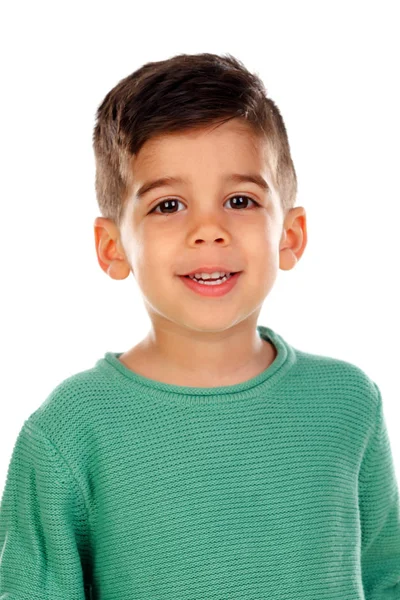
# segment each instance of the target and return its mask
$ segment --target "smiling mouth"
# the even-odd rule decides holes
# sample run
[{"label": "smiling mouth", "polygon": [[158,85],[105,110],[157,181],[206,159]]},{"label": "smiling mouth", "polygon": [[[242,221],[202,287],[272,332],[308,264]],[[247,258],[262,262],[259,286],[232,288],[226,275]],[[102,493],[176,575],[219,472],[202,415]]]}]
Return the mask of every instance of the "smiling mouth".
[{"label": "smiling mouth", "polygon": [[178,276],[183,280],[184,285],[196,293],[204,297],[217,298],[224,296],[230,292],[235,286],[242,271],[237,272],[232,272],[232,274],[227,274],[217,279],[210,278],[205,280],[196,278],[188,275],[182,275]]},{"label": "smiling mouth", "polygon": [[[182,275],[179,277],[184,277],[197,280],[198,278],[193,277],[195,276],[189,275]],[[228,276],[231,276],[237,274],[235,273],[240,273],[241,271],[237,272],[235,272],[227,273]],[[208,280],[204,280],[206,281],[210,280],[209,278]]]}]

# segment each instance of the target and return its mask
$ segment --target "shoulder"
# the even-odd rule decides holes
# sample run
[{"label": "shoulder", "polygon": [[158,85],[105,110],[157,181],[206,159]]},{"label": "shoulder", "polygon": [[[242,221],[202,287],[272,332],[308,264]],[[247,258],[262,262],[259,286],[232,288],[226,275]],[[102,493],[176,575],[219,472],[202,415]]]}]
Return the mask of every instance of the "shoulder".
[{"label": "shoulder", "polygon": [[94,416],[98,411],[96,405],[107,389],[107,381],[100,370],[95,365],[94,367],[78,372],[62,380],[48,395],[40,405],[28,418],[26,422],[41,430],[44,435],[57,446],[62,447],[87,438],[94,423]]},{"label": "shoulder", "polygon": [[348,361],[332,356],[308,353],[295,348],[294,350],[296,355],[295,368],[291,369],[292,384],[296,385],[298,390],[315,395],[320,399],[331,403],[336,401],[340,404],[346,404],[354,408],[358,408],[365,416],[373,418],[379,403],[379,389],[375,382],[361,367]]}]

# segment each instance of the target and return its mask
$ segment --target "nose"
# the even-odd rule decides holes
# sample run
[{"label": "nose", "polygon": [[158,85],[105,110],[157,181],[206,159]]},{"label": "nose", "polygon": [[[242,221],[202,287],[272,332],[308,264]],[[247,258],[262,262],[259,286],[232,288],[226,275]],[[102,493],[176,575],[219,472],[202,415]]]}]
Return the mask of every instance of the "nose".
[{"label": "nose", "polygon": [[213,225],[205,226],[203,225],[191,233],[189,237],[191,243],[196,245],[203,244],[208,244],[212,245],[216,242],[220,245],[229,243],[230,235],[220,227]]},{"label": "nose", "polygon": [[231,234],[225,220],[228,216],[221,212],[213,206],[207,206],[203,203],[202,205],[197,207],[197,211],[194,211],[191,216],[190,223],[188,223],[189,239],[190,243],[198,245],[202,243],[213,244],[216,242],[220,245],[230,243],[231,238]]},{"label": "nose", "polygon": [[[207,243],[207,240],[201,239],[202,238],[198,238],[195,240],[195,244],[198,245],[202,243]],[[218,244],[223,244],[224,242],[224,238],[218,237],[220,238],[217,238],[213,241],[220,243]]]}]

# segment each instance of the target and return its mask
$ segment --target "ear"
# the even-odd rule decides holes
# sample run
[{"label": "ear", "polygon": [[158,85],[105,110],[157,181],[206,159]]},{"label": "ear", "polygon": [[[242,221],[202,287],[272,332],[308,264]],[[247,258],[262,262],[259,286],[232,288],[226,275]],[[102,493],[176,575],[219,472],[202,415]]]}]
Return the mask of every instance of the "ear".
[{"label": "ear", "polygon": [[283,270],[291,270],[297,263],[304,251],[307,243],[307,232],[306,213],[304,207],[298,207],[290,209],[284,220],[282,235],[280,242],[279,267]]},{"label": "ear", "polygon": [[131,269],[123,249],[120,239],[120,234],[118,228],[112,220],[102,217],[97,217],[94,222],[94,229],[95,245],[97,257],[100,267],[113,279],[124,279],[129,276]]}]

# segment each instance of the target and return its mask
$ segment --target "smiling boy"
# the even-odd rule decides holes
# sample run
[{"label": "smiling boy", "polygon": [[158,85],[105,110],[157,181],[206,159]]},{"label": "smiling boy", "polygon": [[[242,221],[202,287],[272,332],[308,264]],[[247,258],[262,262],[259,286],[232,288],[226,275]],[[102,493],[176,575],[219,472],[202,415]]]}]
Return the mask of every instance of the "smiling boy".
[{"label": "smiling boy", "polygon": [[[292,208],[284,215],[279,191],[274,174],[274,157],[268,143],[240,118],[224,123],[178,133],[160,135],[147,141],[131,163],[133,185],[128,189],[120,228],[111,220],[100,217],[95,220],[96,246],[100,265],[112,278],[121,279],[133,273],[143,295],[152,324],[152,330],[142,342],[119,357],[121,361],[136,372],[169,383],[199,386],[235,384],[248,379],[263,371],[274,360],[276,353],[272,343],[261,339],[255,328],[264,299],[273,287],[279,269],[292,269],[303,252],[306,242],[306,221],[304,207]],[[221,285],[186,285],[185,273],[235,272],[239,273]],[[180,177],[180,182],[168,181],[148,189],[151,180]],[[139,193],[145,185],[148,191]]]},{"label": "smiling boy", "polygon": [[256,323],[264,301],[271,292],[279,270],[294,269],[307,244],[305,208],[295,206],[297,183],[284,121],[260,80],[233,57],[205,54],[179,56],[145,65],[121,81],[108,93],[98,108],[93,142],[96,161],[96,193],[101,215],[94,220],[95,247],[100,267],[114,280],[134,275],[152,324],[146,337],[124,352],[106,351],[91,368],[63,380],[23,425],[13,451],[0,508],[0,597],[16,600],[210,600],[400,600],[400,512],[399,495],[379,386],[357,366],[340,359],[308,353],[296,348],[272,328]]}]

